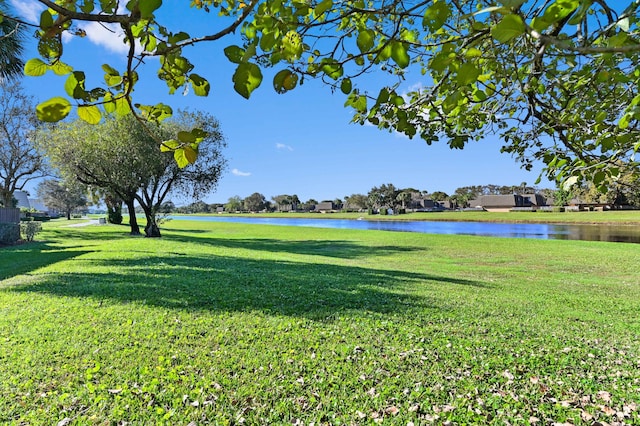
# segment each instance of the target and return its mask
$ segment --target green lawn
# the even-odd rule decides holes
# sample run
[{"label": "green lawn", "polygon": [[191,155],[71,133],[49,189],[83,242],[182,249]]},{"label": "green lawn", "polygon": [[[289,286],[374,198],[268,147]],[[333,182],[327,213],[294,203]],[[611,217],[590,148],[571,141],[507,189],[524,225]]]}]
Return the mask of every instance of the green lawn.
[{"label": "green lawn", "polygon": [[0,249],[0,424],[75,425],[333,424],[532,424],[640,424],[640,246],[631,244],[533,240],[175,221],[165,224],[162,239],[128,238],[125,226],[66,227],[66,220],[46,223],[36,243]]}]

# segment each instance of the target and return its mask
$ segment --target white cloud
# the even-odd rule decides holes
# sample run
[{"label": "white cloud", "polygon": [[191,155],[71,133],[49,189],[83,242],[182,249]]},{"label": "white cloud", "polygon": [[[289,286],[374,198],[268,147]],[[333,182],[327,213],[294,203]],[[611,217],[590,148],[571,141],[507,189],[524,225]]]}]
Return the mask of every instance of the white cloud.
[{"label": "white cloud", "polygon": [[35,24],[39,24],[40,20],[40,16],[41,12],[45,9],[40,3],[33,0],[10,0],[11,5],[22,18],[27,21]]},{"label": "white cloud", "polygon": [[106,49],[114,53],[122,54],[128,52],[129,46],[123,42],[124,38],[124,34],[120,26],[116,24],[102,24],[95,22],[82,24],[81,28],[86,31],[87,37],[91,42]]},{"label": "white cloud", "polygon": [[251,175],[251,173],[249,172],[243,172],[235,168],[232,170],[232,174],[238,176],[246,177]]},{"label": "white cloud", "polygon": [[290,146],[285,144],[279,143],[277,143],[276,146],[276,148],[280,150],[284,150],[293,151],[293,148]]}]

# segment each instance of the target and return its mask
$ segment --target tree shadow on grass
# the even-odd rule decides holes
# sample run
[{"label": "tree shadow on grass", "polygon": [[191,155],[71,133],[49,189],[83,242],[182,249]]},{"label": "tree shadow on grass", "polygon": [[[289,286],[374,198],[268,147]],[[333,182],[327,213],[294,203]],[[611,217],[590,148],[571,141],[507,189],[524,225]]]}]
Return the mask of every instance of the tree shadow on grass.
[{"label": "tree shadow on grass", "polygon": [[315,255],[337,258],[352,259],[365,256],[378,255],[382,256],[402,252],[425,251],[429,249],[422,247],[417,248],[402,246],[366,246],[349,240],[287,240],[258,238],[244,239],[227,239],[229,238],[185,236],[176,234],[163,235],[163,239],[177,242],[203,244],[225,249],[246,249],[270,252]]},{"label": "tree shadow on grass", "polygon": [[68,241],[81,240],[84,242],[91,240],[103,241],[116,239],[129,238],[142,238],[139,236],[132,236],[128,234],[128,228],[111,226],[98,228],[97,233],[93,227],[100,227],[100,225],[89,225],[88,229],[82,228],[71,228],[65,227],[61,228],[49,229],[46,232],[50,240],[63,241]]},{"label": "tree shadow on grass", "polygon": [[60,248],[51,246],[44,242],[33,242],[21,245],[4,248],[0,251],[0,280],[4,280],[19,275],[29,273],[37,269],[62,261],[88,253],[90,252],[86,250],[70,250],[71,247]]},{"label": "tree shadow on grass", "polygon": [[[67,297],[91,298],[98,302],[137,303],[179,310],[232,312],[255,311],[320,320],[324,320],[341,313],[357,310],[384,313],[405,311],[410,308],[425,309],[444,309],[427,296],[418,294],[420,286],[446,287],[452,285],[485,286],[481,282],[417,273],[325,264],[268,260],[257,260],[223,256],[201,256],[173,257],[149,256],[132,260],[111,260],[93,262],[97,266],[110,265],[115,273],[101,273],[71,272],[48,277],[38,283],[14,287],[10,291],[43,293]],[[86,271],[86,263],[82,270]]]}]

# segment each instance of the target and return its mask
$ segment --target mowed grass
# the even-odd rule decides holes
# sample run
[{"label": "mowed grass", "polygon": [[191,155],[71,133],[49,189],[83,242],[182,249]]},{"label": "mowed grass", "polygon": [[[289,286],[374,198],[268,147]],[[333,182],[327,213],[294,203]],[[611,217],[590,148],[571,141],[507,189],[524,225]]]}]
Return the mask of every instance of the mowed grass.
[{"label": "mowed grass", "polygon": [[162,239],[131,238],[123,226],[65,227],[67,221],[47,223],[37,243],[0,249],[0,424],[61,425],[340,424],[574,424],[640,424],[640,246],[631,244],[533,240],[175,221],[166,223]]}]

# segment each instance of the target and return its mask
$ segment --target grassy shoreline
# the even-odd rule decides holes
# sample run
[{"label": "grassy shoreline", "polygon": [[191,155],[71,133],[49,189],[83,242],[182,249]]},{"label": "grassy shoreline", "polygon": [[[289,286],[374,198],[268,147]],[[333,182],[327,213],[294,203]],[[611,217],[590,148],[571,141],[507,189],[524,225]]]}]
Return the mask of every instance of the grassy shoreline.
[{"label": "grassy shoreline", "polygon": [[0,394],[0,422],[11,424],[188,424],[393,424],[548,424],[639,423],[640,360],[640,249],[624,244],[574,241],[528,240],[182,221],[167,222],[160,240],[127,237],[125,226],[66,227],[67,221],[46,222],[38,243],[0,249],[0,291]]},{"label": "grassy shoreline", "polygon": [[369,215],[365,213],[344,213],[340,212],[332,213],[227,213],[218,214],[214,213],[207,214],[203,213],[195,214],[174,214],[180,216],[226,216],[284,218],[342,219],[409,221],[457,221],[511,223],[538,223],[561,224],[602,224],[625,225],[640,225],[640,210],[623,211],[565,212],[560,213],[552,212],[488,212],[484,211],[474,212],[470,211],[418,212],[399,215]]}]

